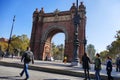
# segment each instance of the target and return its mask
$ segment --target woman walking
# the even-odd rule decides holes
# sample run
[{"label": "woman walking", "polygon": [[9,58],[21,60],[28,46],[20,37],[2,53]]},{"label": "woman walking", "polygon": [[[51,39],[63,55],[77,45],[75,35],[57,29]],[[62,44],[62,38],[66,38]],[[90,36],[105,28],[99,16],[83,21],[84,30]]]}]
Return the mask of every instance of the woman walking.
[{"label": "woman walking", "polygon": [[90,60],[86,53],[84,53],[84,55],[82,57],[82,65],[84,70],[85,78],[84,80],[87,80],[87,78],[90,80],[89,72],[90,66],[89,67]]}]

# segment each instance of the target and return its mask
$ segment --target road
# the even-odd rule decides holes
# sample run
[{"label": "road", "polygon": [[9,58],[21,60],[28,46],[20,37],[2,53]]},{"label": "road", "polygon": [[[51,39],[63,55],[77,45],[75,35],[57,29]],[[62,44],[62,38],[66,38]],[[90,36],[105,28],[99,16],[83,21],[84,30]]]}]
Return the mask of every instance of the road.
[{"label": "road", "polygon": [[[70,76],[57,74],[44,72],[39,71],[29,70],[30,78],[29,80],[83,80],[83,78]],[[4,66],[0,66],[0,80],[23,80],[25,77],[25,75],[22,77],[19,76],[19,73],[23,70],[21,68],[9,67]]]}]

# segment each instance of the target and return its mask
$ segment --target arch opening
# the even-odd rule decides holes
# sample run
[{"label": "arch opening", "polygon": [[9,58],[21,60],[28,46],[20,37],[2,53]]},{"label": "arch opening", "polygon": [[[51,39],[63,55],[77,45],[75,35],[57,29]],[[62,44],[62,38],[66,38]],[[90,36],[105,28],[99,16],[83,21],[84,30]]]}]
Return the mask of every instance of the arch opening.
[{"label": "arch opening", "polygon": [[63,30],[59,29],[55,29],[51,30],[48,34],[45,35],[47,35],[44,47],[44,55],[43,53],[44,57],[44,60],[63,60],[64,54],[64,50],[65,38],[65,34]]},{"label": "arch opening", "polygon": [[63,33],[56,33],[52,38],[51,44],[52,43],[51,49],[51,53],[54,60],[56,60],[63,61],[64,57],[64,52],[65,38],[65,34]]}]

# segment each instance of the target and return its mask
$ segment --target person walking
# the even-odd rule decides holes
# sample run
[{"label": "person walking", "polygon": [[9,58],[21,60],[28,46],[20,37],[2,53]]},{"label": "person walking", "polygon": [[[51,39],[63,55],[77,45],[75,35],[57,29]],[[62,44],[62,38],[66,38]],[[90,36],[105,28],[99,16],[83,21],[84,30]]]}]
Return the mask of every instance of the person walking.
[{"label": "person walking", "polygon": [[101,66],[101,61],[100,56],[97,52],[96,57],[94,62],[95,66],[94,65],[95,73],[95,79],[97,80],[101,80],[100,74]]},{"label": "person walking", "polygon": [[116,62],[116,72],[120,72],[120,57],[118,56],[117,55]]},{"label": "person walking", "polygon": [[87,78],[90,80],[89,72],[90,66],[89,67],[90,59],[85,52],[84,55],[82,57],[82,64],[84,71],[85,79],[83,80],[87,80]]},{"label": "person walking", "polygon": [[112,68],[112,60],[108,55],[106,63],[106,69],[108,77],[108,80],[113,80],[113,77],[111,76]]},{"label": "person walking", "polygon": [[4,52],[2,51],[2,47],[0,45],[0,58],[1,60],[4,56]]},{"label": "person walking", "polygon": [[20,74],[21,78],[25,72],[26,77],[25,80],[27,80],[29,77],[28,69],[28,65],[32,60],[32,64],[34,64],[34,56],[32,52],[31,50],[30,52],[30,47],[27,47],[27,49],[23,54],[21,60],[21,62],[24,61],[24,67],[21,73]]}]

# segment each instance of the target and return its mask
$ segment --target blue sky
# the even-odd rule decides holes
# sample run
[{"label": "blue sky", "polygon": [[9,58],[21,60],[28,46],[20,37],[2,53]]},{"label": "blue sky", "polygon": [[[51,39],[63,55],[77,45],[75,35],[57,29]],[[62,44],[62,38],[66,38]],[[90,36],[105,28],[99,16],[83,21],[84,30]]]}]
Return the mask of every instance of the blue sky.
[{"label": "blue sky", "polygon": [[[120,30],[120,0],[83,0],[79,0],[79,4],[82,1],[83,1],[85,6],[86,6],[86,12],[87,19],[86,30],[87,44],[92,44],[96,47],[94,48],[99,52],[103,50],[105,50],[107,45],[111,44],[111,42],[115,40],[114,36],[115,36],[117,30]],[[32,15],[36,8],[40,9],[39,10],[43,7],[46,13],[55,11],[55,9],[59,9],[61,11],[69,10],[72,5],[73,2],[76,2],[76,0],[0,0],[0,37],[10,38],[9,37],[12,24],[13,16],[16,15],[16,18],[13,31],[13,34],[19,35],[26,34],[30,38],[32,26]],[[54,37],[53,40],[55,42],[63,43],[65,38],[64,34],[56,34],[58,35]],[[56,41],[56,39],[58,40],[60,41]]]}]

